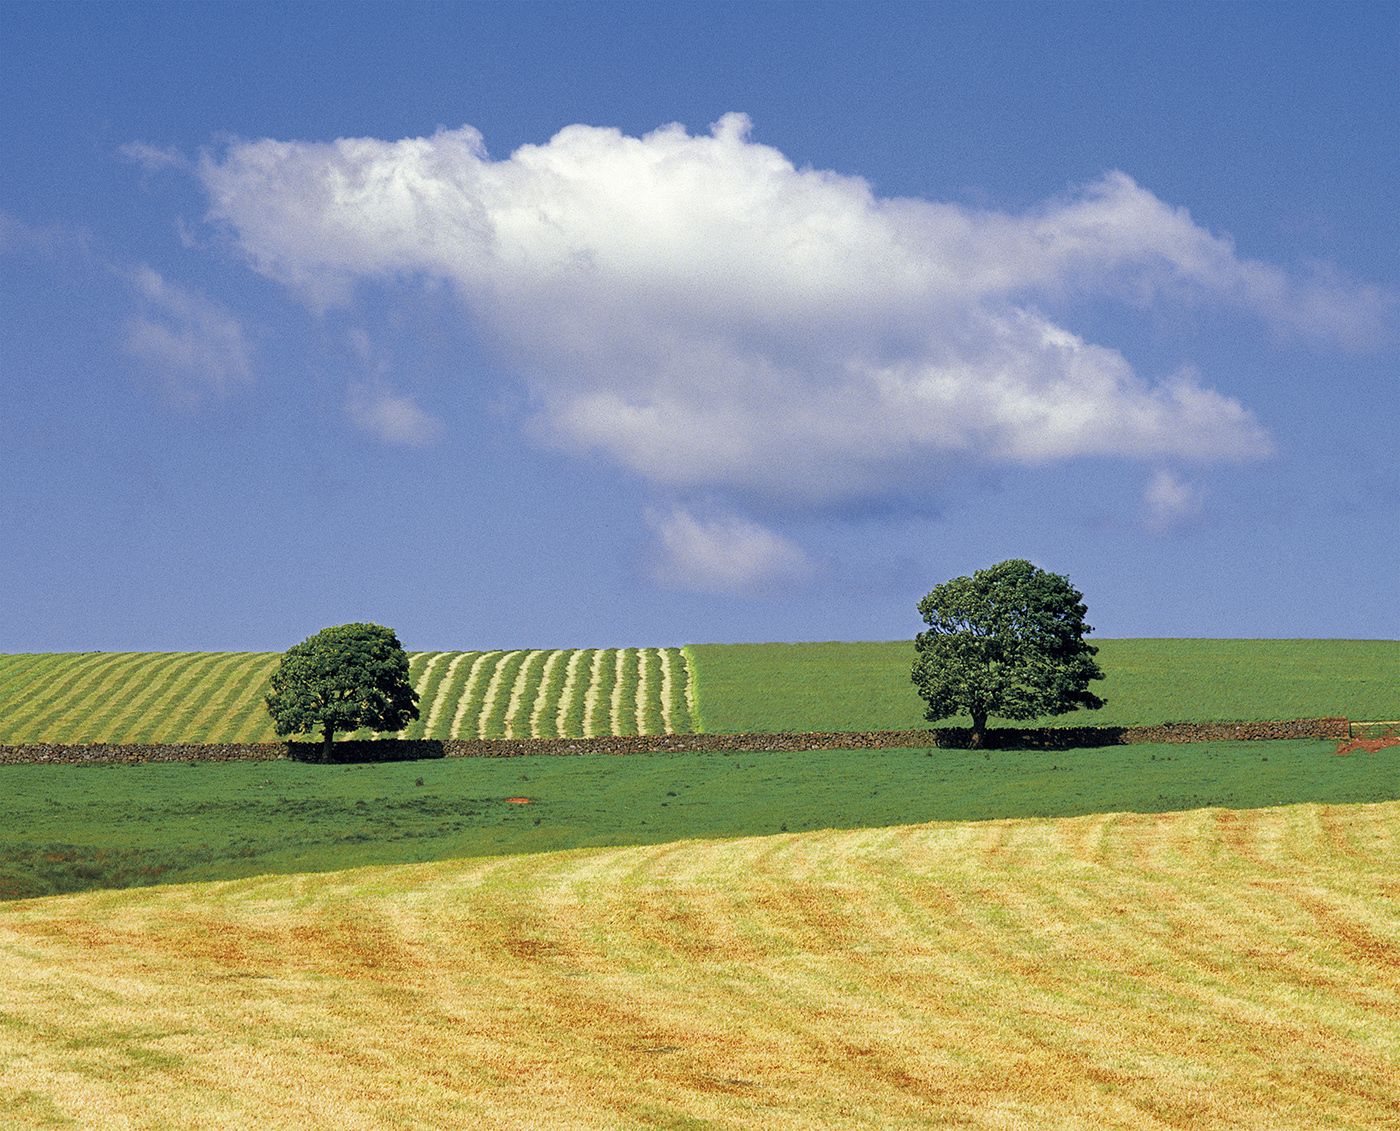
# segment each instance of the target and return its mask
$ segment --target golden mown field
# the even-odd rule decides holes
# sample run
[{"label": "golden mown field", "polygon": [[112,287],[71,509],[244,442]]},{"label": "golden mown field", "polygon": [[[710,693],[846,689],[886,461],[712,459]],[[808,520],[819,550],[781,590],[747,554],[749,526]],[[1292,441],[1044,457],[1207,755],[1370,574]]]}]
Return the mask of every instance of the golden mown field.
[{"label": "golden mown field", "polygon": [[1400,803],[937,824],[543,854],[54,897],[0,906],[0,1123],[6,1126],[529,1127],[1378,1127],[1400,1121]]}]

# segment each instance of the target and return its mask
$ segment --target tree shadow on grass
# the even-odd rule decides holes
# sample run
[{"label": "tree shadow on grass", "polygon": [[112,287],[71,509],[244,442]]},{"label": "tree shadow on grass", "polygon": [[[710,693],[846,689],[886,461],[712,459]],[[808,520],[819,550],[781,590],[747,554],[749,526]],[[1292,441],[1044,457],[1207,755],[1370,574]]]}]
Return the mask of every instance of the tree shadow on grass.
[{"label": "tree shadow on grass", "polygon": [[286,744],[288,756],[293,761],[312,764],[363,764],[440,759],[445,757],[444,743],[440,740],[377,739],[373,740],[342,740],[332,743],[329,758],[323,743],[307,742],[290,742]]}]

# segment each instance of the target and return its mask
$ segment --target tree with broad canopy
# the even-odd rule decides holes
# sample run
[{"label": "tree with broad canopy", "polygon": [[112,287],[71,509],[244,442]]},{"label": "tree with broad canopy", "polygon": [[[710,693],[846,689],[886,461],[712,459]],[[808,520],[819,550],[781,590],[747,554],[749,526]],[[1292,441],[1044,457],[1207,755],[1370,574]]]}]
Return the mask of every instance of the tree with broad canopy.
[{"label": "tree with broad canopy", "polygon": [[1093,629],[1084,622],[1086,607],[1066,576],[1049,573],[1024,560],[1010,560],[936,586],[918,604],[920,614],[929,627],[915,638],[916,657],[911,677],[928,705],[926,716],[931,723],[966,712],[972,718],[971,746],[983,746],[989,715],[1018,721],[1104,706],[1104,701],[1088,690],[1088,682],[1105,678],[1094,657],[1098,650],[1082,638]]},{"label": "tree with broad canopy", "polygon": [[327,627],[286,651],[274,675],[265,701],[279,737],[322,731],[325,757],[329,761],[334,734],[366,727],[381,732],[396,732],[419,717],[418,696],[409,682],[409,660],[393,629],[373,624],[358,623]]}]

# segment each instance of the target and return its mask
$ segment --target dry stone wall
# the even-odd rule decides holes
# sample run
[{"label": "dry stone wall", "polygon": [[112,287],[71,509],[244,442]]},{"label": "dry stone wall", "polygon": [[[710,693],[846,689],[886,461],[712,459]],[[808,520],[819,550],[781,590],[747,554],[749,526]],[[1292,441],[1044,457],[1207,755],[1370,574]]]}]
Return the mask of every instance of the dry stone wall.
[{"label": "dry stone wall", "polygon": [[[727,752],[966,747],[969,732],[954,728],[891,731],[724,735],[714,734],[680,734],[573,739],[393,740],[335,742],[333,762],[392,761],[447,757],[508,757],[532,755],[632,754],[654,752]],[[1004,749],[1062,749],[1122,744],[1316,739],[1341,740],[1349,737],[1349,720],[1339,717],[1271,722],[1189,724],[1172,722],[1158,726],[1015,729],[995,728],[987,733],[987,746]],[[261,761],[285,758],[314,762],[322,760],[320,743],[246,743],[238,744],[83,745],[39,744],[0,746],[0,764],[79,764],[214,761]]]}]

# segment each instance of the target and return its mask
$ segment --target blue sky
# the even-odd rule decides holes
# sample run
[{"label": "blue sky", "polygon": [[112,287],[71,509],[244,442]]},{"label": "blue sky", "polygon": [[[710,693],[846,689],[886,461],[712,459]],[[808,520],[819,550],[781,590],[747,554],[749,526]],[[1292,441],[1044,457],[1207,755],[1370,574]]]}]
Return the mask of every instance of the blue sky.
[{"label": "blue sky", "polygon": [[0,20],[0,650],[283,648],[323,625],[366,618],[395,626],[411,648],[897,638],[917,631],[917,599],[936,582],[1015,556],[1072,577],[1100,635],[1400,637],[1400,80],[1400,9],[1393,4],[441,5],[4,4]]}]

